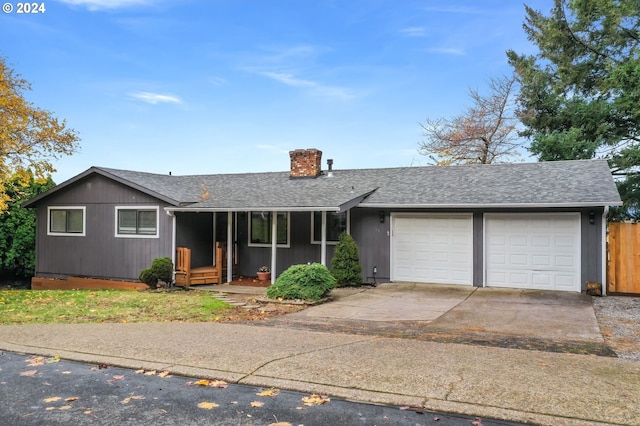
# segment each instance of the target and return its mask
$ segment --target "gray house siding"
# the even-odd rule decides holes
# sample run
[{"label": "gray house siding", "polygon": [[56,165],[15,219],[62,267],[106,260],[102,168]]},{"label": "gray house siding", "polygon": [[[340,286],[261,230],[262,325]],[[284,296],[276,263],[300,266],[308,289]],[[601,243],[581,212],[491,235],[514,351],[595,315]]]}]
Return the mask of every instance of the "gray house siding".
[{"label": "gray house siding", "polygon": [[[321,245],[311,243],[311,212],[290,212],[290,247],[277,247],[277,264],[276,275],[280,274],[290,266],[296,264],[321,261]],[[261,247],[249,246],[248,221],[249,213],[241,211],[238,215],[238,236],[237,240],[239,251],[239,274],[246,276],[254,276],[259,267],[264,265],[271,266],[271,247]],[[335,245],[327,245],[327,266],[329,266],[335,249]]]},{"label": "gray house siding", "polygon": [[[54,193],[37,205],[38,225],[36,243],[37,247],[36,276],[45,277],[88,276],[88,277],[133,280],[137,279],[141,270],[150,266],[154,258],[171,256],[171,218],[162,210],[167,204],[145,194],[98,175],[91,175],[71,187]],[[159,206],[158,225],[159,238],[115,238],[115,206]],[[86,236],[55,236],[47,235],[47,206],[85,206]]]},{"label": "gray house siding", "polygon": [[[351,234],[358,246],[363,275],[364,282],[373,282],[374,275],[373,270],[376,269],[375,277],[376,281],[388,281],[390,276],[390,219],[388,210],[382,209],[353,208],[351,211]],[[380,220],[380,212],[384,212],[384,224]]]},{"label": "gray house siding", "polygon": [[191,249],[191,267],[198,267],[212,265],[214,262],[213,213],[207,212],[194,213],[188,212],[176,212],[176,247],[187,247]]}]

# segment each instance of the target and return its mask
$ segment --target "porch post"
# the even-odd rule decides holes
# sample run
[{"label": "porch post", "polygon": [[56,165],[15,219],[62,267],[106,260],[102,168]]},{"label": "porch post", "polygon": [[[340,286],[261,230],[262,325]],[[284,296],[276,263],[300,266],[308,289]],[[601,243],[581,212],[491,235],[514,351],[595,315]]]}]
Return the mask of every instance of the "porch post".
[{"label": "porch post", "polygon": [[171,256],[172,262],[174,266],[173,275],[173,280],[175,283],[175,275],[176,253],[176,218],[175,213],[171,211],[167,211],[167,213],[171,218],[172,229],[171,244],[171,251],[172,249]]},{"label": "porch post", "polygon": [[275,283],[276,267],[277,243],[277,212],[273,210],[272,215],[272,233],[271,240],[272,238],[271,255],[271,264],[270,268],[271,274],[271,284]]},{"label": "porch post", "polygon": [[216,221],[217,213],[213,211],[212,216],[213,224],[212,222],[213,233],[212,238],[213,236],[213,247],[212,264],[216,266],[216,267],[220,265],[216,265],[217,257],[216,255],[217,251],[217,247],[216,234],[217,236],[216,227]]},{"label": "porch post", "polygon": [[228,283],[232,282],[233,270],[233,227],[232,229],[233,221],[233,214],[230,210],[227,214],[228,215],[227,222],[227,281]]},{"label": "porch post", "polygon": [[327,243],[326,236],[327,225],[326,220],[326,211],[322,211],[321,214],[321,264],[325,266],[326,266],[326,241]]}]

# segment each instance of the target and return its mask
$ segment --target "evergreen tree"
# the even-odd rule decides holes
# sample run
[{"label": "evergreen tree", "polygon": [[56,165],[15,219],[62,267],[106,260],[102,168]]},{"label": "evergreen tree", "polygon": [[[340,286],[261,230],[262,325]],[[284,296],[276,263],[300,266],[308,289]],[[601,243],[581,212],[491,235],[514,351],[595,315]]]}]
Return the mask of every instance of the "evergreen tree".
[{"label": "evergreen tree", "polygon": [[336,247],[334,256],[331,262],[331,274],[335,277],[338,286],[359,285],[362,283],[362,268],[359,261],[359,254],[357,245],[352,237],[344,231],[339,237],[339,241]]},{"label": "evergreen tree", "polygon": [[636,0],[554,0],[554,6],[548,16],[527,6],[524,30],[538,49],[537,55],[520,55],[511,50],[507,52],[509,61],[519,76],[521,89],[518,100],[519,108],[518,115],[526,128],[523,134],[531,140],[530,151],[542,161],[601,157],[608,159],[613,172],[618,178],[625,206],[618,214],[620,218],[640,216],[637,209],[640,179],[640,90],[640,9]]}]

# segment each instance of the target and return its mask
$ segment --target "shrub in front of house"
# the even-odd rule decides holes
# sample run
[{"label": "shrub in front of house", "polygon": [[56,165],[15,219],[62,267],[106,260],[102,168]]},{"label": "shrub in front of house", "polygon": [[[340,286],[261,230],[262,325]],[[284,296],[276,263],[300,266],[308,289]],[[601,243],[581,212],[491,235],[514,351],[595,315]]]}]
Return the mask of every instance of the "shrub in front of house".
[{"label": "shrub in front of house", "polygon": [[158,279],[152,271],[151,268],[147,268],[143,270],[142,270],[139,276],[139,280],[145,284],[146,284],[151,288],[157,288]]},{"label": "shrub in front of house", "polygon": [[172,260],[167,257],[163,258],[158,258],[154,259],[150,268],[147,268],[140,272],[139,280],[147,285],[151,288],[157,288],[158,281],[162,281],[169,284],[173,281],[173,272],[174,268]]},{"label": "shrub in front of house", "polygon": [[283,272],[267,290],[266,294],[268,298],[277,299],[300,299],[308,301],[316,301],[321,299],[326,296],[329,291],[335,287],[336,281],[327,268],[319,263],[307,264],[293,265]]},{"label": "shrub in front of house", "polygon": [[362,268],[359,261],[359,254],[357,245],[354,239],[348,233],[344,232],[340,235],[338,244],[336,246],[335,253],[331,262],[331,273],[335,278],[339,287],[362,284]]},{"label": "shrub in front of house", "polygon": [[167,257],[157,258],[152,262],[151,269],[152,271],[159,280],[169,284],[172,282],[173,278],[174,267],[173,263],[171,259]]}]

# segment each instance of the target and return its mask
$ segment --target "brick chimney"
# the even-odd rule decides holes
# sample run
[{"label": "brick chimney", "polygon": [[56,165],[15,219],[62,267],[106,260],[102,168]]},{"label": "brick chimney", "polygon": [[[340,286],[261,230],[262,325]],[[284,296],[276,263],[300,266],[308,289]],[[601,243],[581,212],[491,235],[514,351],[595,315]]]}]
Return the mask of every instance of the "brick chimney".
[{"label": "brick chimney", "polygon": [[314,148],[310,148],[306,149],[299,149],[289,152],[291,163],[290,178],[315,178],[321,174],[321,164],[322,152]]}]

